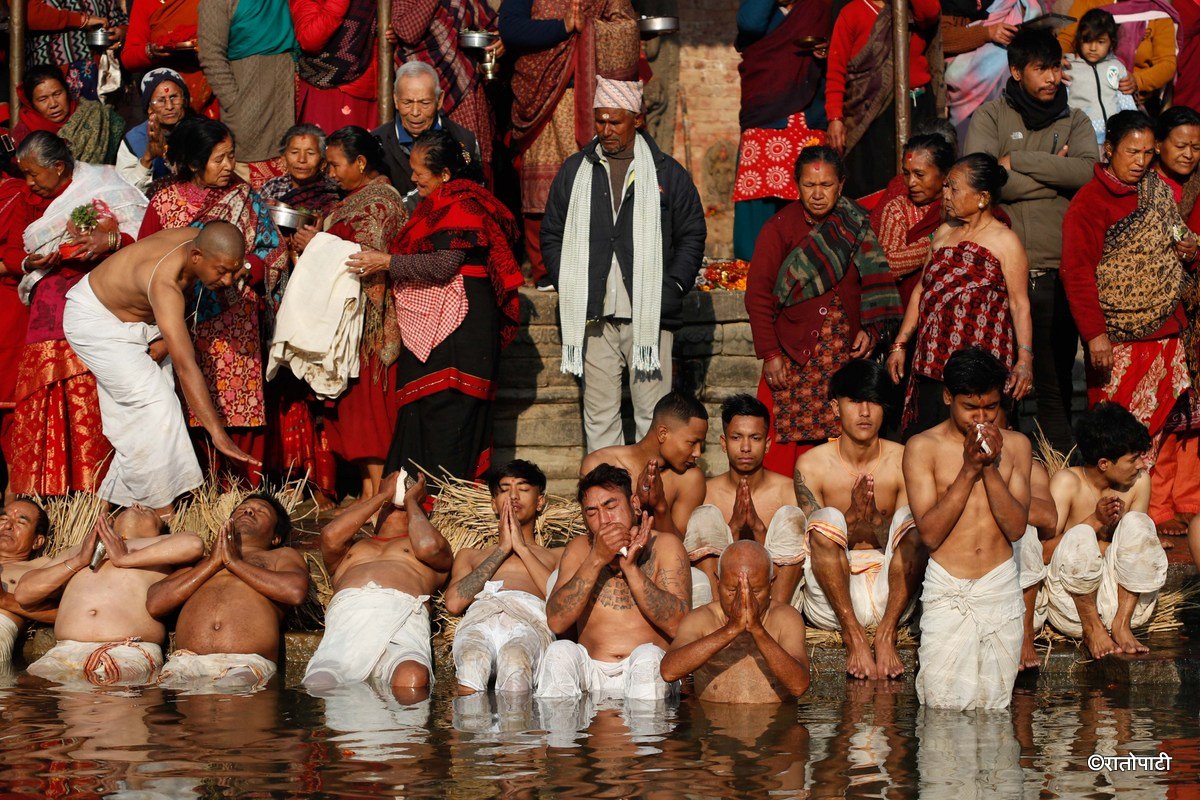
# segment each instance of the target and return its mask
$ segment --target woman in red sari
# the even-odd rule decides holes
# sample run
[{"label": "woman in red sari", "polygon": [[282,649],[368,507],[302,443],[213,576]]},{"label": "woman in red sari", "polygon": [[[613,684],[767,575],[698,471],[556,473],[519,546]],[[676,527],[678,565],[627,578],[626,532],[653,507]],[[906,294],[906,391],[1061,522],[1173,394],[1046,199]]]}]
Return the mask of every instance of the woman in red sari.
[{"label": "woman in red sari", "polygon": [[19,121],[12,134],[15,142],[19,144],[31,133],[38,130],[60,135],[68,142],[71,153],[77,162],[114,164],[126,123],[115,110],[97,101],[79,98],[72,94],[62,74],[56,67],[41,64],[30,66],[24,75],[20,91],[22,103]]},{"label": "woman in red sari", "polygon": [[481,177],[476,165],[468,164],[461,146],[444,130],[423,133],[414,144],[410,160],[421,201],[391,250],[395,255],[365,251],[350,257],[350,269],[365,277],[389,270],[404,349],[397,362],[400,411],[384,471],[420,468],[472,481],[490,468],[493,406],[500,351],[515,335],[519,319],[518,289],[524,280],[512,252],[520,233],[510,212],[471,177]]},{"label": "woman in red sari", "polygon": [[[392,300],[391,281],[383,270],[361,278],[365,305],[359,375],[341,396],[327,404],[324,414],[324,425],[330,448],[337,456],[358,466],[362,477],[364,497],[374,496],[382,479],[384,463],[399,407],[396,389],[396,362],[401,350],[400,332]],[[399,236],[409,216],[400,195],[382,173],[384,156],[381,144],[364,128],[352,126],[335,131],[325,143],[329,174],[348,195],[333,207],[323,226],[327,232],[375,251],[385,251]],[[316,232],[314,227],[297,232],[295,239],[301,249]]]},{"label": "woman in red sari", "polygon": [[[217,294],[199,288],[189,307],[197,361],[207,379],[212,398],[226,428],[238,447],[261,463],[265,450],[266,413],[262,353],[263,325],[269,323],[281,297],[287,269],[286,248],[262,198],[234,175],[234,140],[225,124],[202,117],[191,117],[178,124],[168,140],[168,160],[177,173],[173,179],[152,188],[151,200],[138,238],[169,228],[178,228],[214,220],[225,220],[237,226],[246,236],[247,270],[242,282]],[[198,420],[189,413],[189,422],[202,457],[211,454],[211,467],[219,473],[228,468],[255,487],[261,479],[261,470],[230,462],[218,467],[216,454]]]}]

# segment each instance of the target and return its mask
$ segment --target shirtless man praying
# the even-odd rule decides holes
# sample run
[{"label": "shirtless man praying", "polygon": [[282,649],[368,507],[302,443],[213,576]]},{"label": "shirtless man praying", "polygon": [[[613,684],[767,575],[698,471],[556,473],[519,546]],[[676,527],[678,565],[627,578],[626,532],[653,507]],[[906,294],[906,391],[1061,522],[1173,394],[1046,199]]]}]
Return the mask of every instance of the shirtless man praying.
[{"label": "shirtless man praying", "polygon": [[535,542],[535,523],[545,504],[546,475],[535,465],[524,460],[515,460],[491,472],[487,478],[494,510],[499,518],[498,544],[479,548],[463,548],[455,555],[450,584],[444,596],[446,609],[453,614],[466,614],[455,629],[452,651],[460,695],[485,691],[494,676],[496,692],[525,693],[533,689],[534,670],[554,637],[546,623],[545,598],[551,573],[557,568],[564,548],[546,549]]},{"label": "shirtless man praying", "polygon": [[230,223],[215,220],[200,230],[189,228],[160,231],[116,252],[68,292],[63,317],[63,329],[70,346],[96,378],[104,434],[116,451],[97,494],[117,506],[145,505],[169,516],[176,498],[201,484],[203,478],[185,422],[171,370],[177,373],[187,404],[209,433],[217,450],[235,461],[258,463],[237,447],[226,433],[195,357],[191,336],[184,318],[185,307],[196,283],[213,292],[230,286],[243,269],[244,240],[240,231]]},{"label": "shirtless man praying", "polygon": [[[805,563],[804,614],[816,628],[841,631],[847,652],[847,673],[854,678],[897,678],[905,671],[896,648],[897,629],[913,614],[928,555],[918,536],[909,507],[902,465],[904,446],[880,438],[890,382],[883,368],[874,362],[854,359],[835,373],[830,382],[829,399],[835,405],[842,431],[838,438],[799,455],[794,470],[795,493],[808,517],[808,559]],[[873,656],[866,629],[874,625]]]},{"label": "shirtless man praying", "polygon": [[[153,510],[136,505],[121,512],[111,526],[103,513],[82,543],[52,558],[47,566],[28,572],[17,585],[16,600],[27,608],[61,596],[54,632],[58,644],[28,668],[28,673],[63,684],[81,680],[98,685],[142,685],[152,682],[163,660],[161,647],[167,636],[164,624],[150,615],[146,607],[147,592],[175,566],[192,563],[203,555],[203,542],[191,533],[162,534],[162,521]],[[104,543],[107,553],[94,572],[90,567],[98,541]]]},{"label": "shirtless man praying", "polygon": [[151,587],[147,596],[147,611],[160,619],[178,610],[174,648],[161,672],[158,685],[168,688],[262,689],[275,673],[281,656],[281,624],[286,611],[303,603],[309,588],[309,571],[299,551],[285,545],[292,528],[290,517],[278,499],[262,491],[245,497],[218,533],[208,557],[195,566],[178,571]]},{"label": "shirtless man praying", "polygon": [[992,354],[975,347],[954,352],[944,367],[944,400],[950,408],[950,419],[910,439],[904,452],[904,478],[920,537],[931,553],[925,574],[917,688],[919,702],[933,707],[963,710],[1008,708],[1018,668],[1024,629],[1024,604],[1012,544],[1025,535],[1030,498],[1031,448],[1027,437],[995,425],[1008,372]]},{"label": "shirtless man praying", "polygon": [[704,475],[697,465],[708,430],[708,414],[703,405],[691,396],[673,392],[660,399],[654,408],[650,429],[640,441],[632,445],[619,445],[599,449],[584,457],[580,467],[581,479],[601,464],[610,464],[622,468],[635,478],[634,491],[642,510],[655,516],[657,530],[682,536],[693,510],[704,501],[706,489]]},{"label": "shirtless man praying", "polygon": [[1058,511],[1057,536],[1048,543],[1049,565],[1045,581],[1048,623],[1061,633],[1083,640],[1094,658],[1121,653],[1133,655],[1150,651],[1133,634],[1132,629],[1150,622],[1167,572],[1167,559],[1149,512],[1151,485],[1144,458],[1152,443],[1147,428],[1119,404],[1104,402],[1095,406],[1077,418],[1076,437],[1083,466],[1062,468],[1051,478],[1050,491]]},{"label": "shirtless man praying", "polygon": [[[325,525],[320,534],[321,554],[332,577],[335,594],[327,609],[325,634],[306,671],[303,684],[310,690],[323,691],[339,685],[373,680],[390,688],[400,702],[418,702],[426,698],[433,681],[429,596],[444,584],[454,562],[450,545],[430,522],[421,506],[426,497],[424,474],[404,492],[402,506],[394,503],[400,472],[385,477],[376,496],[359,500]],[[355,536],[377,513],[376,535],[354,541]]]},{"label": "shirtless man praying", "polygon": [[684,539],[685,547],[693,563],[709,580],[693,584],[693,607],[709,603],[718,591],[717,560],[727,545],[735,540],[750,539],[766,547],[777,570],[769,591],[773,599],[786,603],[802,603],[802,595],[796,590],[803,576],[803,562],[807,552],[805,541],[806,516],[797,506],[794,485],[784,476],[763,468],[764,458],[769,449],[770,414],[765,405],[750,394],[737,394],[726,400],[721,409],[723,431],[720,441],[728,459],[730,470],[707,480],[704,503],[691,514]]},{"label": "shirtless man praying", "polygon": [[693,673],[699,700],[724,703],[778,703],[789,697],[800,697],[809,687],[810,679],[803,618],[796,608],[771,598],[770,585],[776,576],[767,550],[753,540],[740,540],[729,545],[719,557],[720,581],[717,600],[690,612],[682,623],[660,667],[663,681],[673,682]]},{"label": "shirtless man praying", "polygon": [[547,648],[536,678],[536,698],[571,698],[588,691],[593,699],[608,697],[648,700],[663,699],[673,688],[661,678],[659,670],[664,651],[690,606],[690,569],[680,537],[653,531],[653,516],[641,514],[627,470],[603,463],[581,478],[578,493],[587,533],[572,539],[565,549],[557,582],[545,606],[550,629],[561,636],[574,629],[578,641],[558,640]]},{"label": "shirtless man praying", "polygon": [[11,665],[15,643],[30,621],[53,623],[56,616],[55,604],[51,602],[28,607],[17,602],[14,591],[19,580],[28,572],[42,567],[49,563],[49,557],[31,557],[44,546],[49,532],[49,517],[39,505],[28,499],[16,497],[0,510],[0,673]]}]

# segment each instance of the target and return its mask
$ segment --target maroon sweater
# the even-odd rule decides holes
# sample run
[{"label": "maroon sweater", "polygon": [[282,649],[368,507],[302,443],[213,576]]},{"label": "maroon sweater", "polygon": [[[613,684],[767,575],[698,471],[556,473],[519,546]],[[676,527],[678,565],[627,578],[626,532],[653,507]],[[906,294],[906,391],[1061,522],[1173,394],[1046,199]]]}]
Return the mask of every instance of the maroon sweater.
[{"label": "maroon sweater", "polygon": [[[1132,213],[1137,207],[1137,187],[1121,183],[1097,163],[1093,179],[1079,190],[1071,202],[1063,221],[1063,247],[1059,273],[1075,322],[1085,343],[1106,332],[1105,318],[1100,305],[1096,280],[1096,270],[1101,258],[1106,233],[1110,226]],[[1181,304],[1156,332],[1144,337],[1145,342],[1179,335],[1187,324],[1183,308]]]}]

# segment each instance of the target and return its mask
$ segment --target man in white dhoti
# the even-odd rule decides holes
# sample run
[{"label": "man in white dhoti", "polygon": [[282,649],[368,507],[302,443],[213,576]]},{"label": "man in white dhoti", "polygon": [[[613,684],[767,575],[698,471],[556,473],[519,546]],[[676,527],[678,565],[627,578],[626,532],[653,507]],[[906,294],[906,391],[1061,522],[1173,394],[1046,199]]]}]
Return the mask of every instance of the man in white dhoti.
[{"label": "man in white dhoti", "polygon": [[1151,480],[1145,469],[1144,455],[1152,443],[1146,427],[1127,410],[1114,403],[1100,403],[1078,419],[1076,435],[1083,466],[1060,469],[1052,478],[1050,489],[1058,510],[1058,536],[1049,543],[1051,552],[1044,588],[1050,625],[1067,636],[1082,638],[1095,659],[1114,653],[1139,654],[1150,650],[1133,635],[1132,628],[1147,624],[1153,616],[1159,592],[1165,581],[1168,560],[1149,514]]},{"label": "man in white dhoti", "polygon": [[554,637],[546,623],[545,600],[547,584],[562,555],[564,548],[548,549],[536,544],[535,523],[545,504],[546,476],[537,466],[525,460],[515,460],[490,472],[487,479],[493,507],[499,518],[498,542],[490,547],[462,548],[455,556],[450,585],[445,594],[445,606],[451,614],[466,614],[455,629],[452,650],[460,695],[486,691],[493,678],[496,692],[520,693],[532,691],[536,667]]},{"label": "man in white dhoti", "polygon": [[679,537],[654,531],[652,515],[642,515],[640,505],[632,495],[632,484],[628,471],[603,463],[580,480],[578,493],[587,533],[572,540],[565,549],[556,584],[545,606],[550,630],[561,635],[575,627],[578,641],[559,640],[550,645],[542,659],[535,681],[536,698],[572,698],[588,692],[592,698],[611,697],[638,700],[659,700],[678,688],[663,681],[658,670],[666,648],[690,606],[691,572],[687,556]]},{"label": "man in white dhoti", "polygon": [[48,564],[50,558],[33,554],[41,550],[49,533],[49,517],[43,509],[31,500],[17,497],[0,509],[0,673],[10,667],[16,641],[30,621],[53,623],[56,615],[55,602],[44,602],[29,608],[17,602],[14,592],[16,585],[25,574]]},{"label": "man in white dhoti", "polygon": [[236,227],[226,222],[211,222],[199,231],[193,228],[161,231],[115,253],[68,291],[63,320],[64,333],[72,348],[96,378],[104,434],[116,450],[98,494],[117,506],[145,505],[169,516],[177,498],[203,481],[175,390],[172,372],[177,373],[188,405],[211,435],[216,449],[233,460],[254,462],[227,435],[197,363],[183,310],[196,282],[213,291],[230,286],[243,271],[244,239]]},{"label": "man in white dhoti", "polygon": [[1014,559],[1017,565],[1025,610],[1024,629],[1019,670],[1039,668],[1040,662],[1035,646],[1035,637],[1045,624],[1047,613],[1046,595],[1042,589],[1046,574],[1045,553],[1056,533],[1058,515],[1050,491],[1050,476],[1045,466],[1035,458],[1031,466],[1029,520],[1023,538],[1013,543]]},{"label": "man in white dhoti", "polygon": [[1024,633],[1024,609],[1018,569],[1011,545],[1025,535],[1030,497],[1031,445],[1024,435],[999,428],[996,423],[1009,372],[993,355],[975,347],[954,352],[944,367],[944,398],[950,409],[950,419],[910,439],[904,452],[903,473],[912,511],[921,539],[930,551],[924,582],[917,690],[919,702],[932,707],[963,710],[1005,708],[1010,704]]},{"label": "man in white dhoti", "polygon": [[[204,551],[200,538],[189,533],[163,535],[161,519],[150,509],[138,506],[124,510],[111,526],[103,513],[82,543],[54,557],[47,566],[27,573],[16,586],[16,600],[26,607],[60,597],[54,632],[58,644],[28,668],[31,674],[60,683],[88,682],[97,685],[142,685],[153,682],[162,663],[161,647],[166,638],[166,627],[147,612],[146,601],[149,588],[165,577],[171,567],[194,562]],[[98,543],[103,543],[106,553],[98,562],[94,557]]]},{"label": "man in white dhoti", "polygon": [[298,550],[285,546],[292,528],[289,514],[275,496],[263,492],[249,495],[236,507],[216,537],[208,557],[195,566],[180,570],[149,588],[146,610],[159,619],[178,612],[174,648],[159,676],[159,686],[196,692],[256,690],[263,687],[276,672],[281,653],[281,624],[286,611],[303,603],[309,588],[309,570]]},{"label": "man in white dhoti", "polygon": [[[896,648],[897,630],[912,614],[928,554],[918,537],[909,508],[902,466],[904,446],[880,438],[890,382],[883,368],[874,362],[856,359],[839,369],[830,380],[829,399],[836,407],[842,431],[838,438],[799,455],[793,475],[797,499],[808,516],[807,541],[809,556],[804,565],[804,614],[816,628],[841,631],[847,652],[846,673],[855,678],[897,678],[905,669]],[[874,627],[873,640],[868,642],[867,630]]]},{"label": "man in white dhoti", "polygon": [[[396,503],[399,472],[384,478],[377,495],[360,499],[323,527],[320,537],[321,554],[333,580],[334,596],[326,610],[325,633],[305,672],[304,685],[311,691],[323,693],[340,685],[370,681],[390,689],[401,703],[419,703],[427,697],[434,679],[428,598],[444,584],[454,562],[450,545],[427,518],[421,504],[427,499],[424,474],[403,493],[403,500]],[[355,541],[356,536],[376,514],[375,534]]]},{"label": "man in white dhoti", "polygon": [[803,598],[798,588],[803,576],[803,564],[807,551],[804,532],[808,520],[797,506],[793,483],[783,476],[765,469],[763,463],[770,444],[770,414],[765,405],[751,395],[739,393],[722,404],[722,433],[720,441],[728,459],[729,470],[708,480],[703,504],[691,514],[684,537],[685,547],[692,562],[708,580],[693,582],[693,609],[713,601],[719,580],[716,568],[718,557],[735,538],[753,540],[766,547],[776,568],[770,594],[773,599],[800,607]]}]

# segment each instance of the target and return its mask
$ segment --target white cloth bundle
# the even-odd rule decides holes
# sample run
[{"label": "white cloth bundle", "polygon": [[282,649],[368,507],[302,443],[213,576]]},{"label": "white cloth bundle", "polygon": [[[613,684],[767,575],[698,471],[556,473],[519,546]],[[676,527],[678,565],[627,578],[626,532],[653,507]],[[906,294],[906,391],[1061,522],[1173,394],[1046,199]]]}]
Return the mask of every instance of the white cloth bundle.
[{"label": "white cloth bundle", "polygon": [[359,346],[363,329],[364,307],[360,281],[345,267],[349,256],[361,250],[360,246],[328,233],[316,234],[306,247],[292,272],[279,309],[266,372],[267,380],[272,379],[282,365],[308,384],[320,399],[337,398],[359,374]]},{"label": "white cloth bundle", "polygon": [[473,601],[455,631],[452,654],[459,683],[480,692],[486,691],[494,667],[496,692],[526,692],[532,690],[534,673],[546,649],[555,638],[547,626],[544,600],[524,591],[503,590],[503,581],[488,581]]},{"label": "white cloth bundle", "polygon": [[206,694],[228,692],[240,693],[256,691],[264,687],[277,670],[275,663],[256,653],[230,653],[198,654],[188,650],[178,650],[170,654],[160,673],[158,683],[159,687],[182,690],[189,694]]},{"label": "white cloth bundle", "polygon": [[27,669],[30,674],[58,683],[71,684],[88,683],[101,686],[114,685],[133,686],[153,683],[157,672],[163,662],[161,648],[159,644],[130,639],[118,642],[86,642],[62,640]]}]

